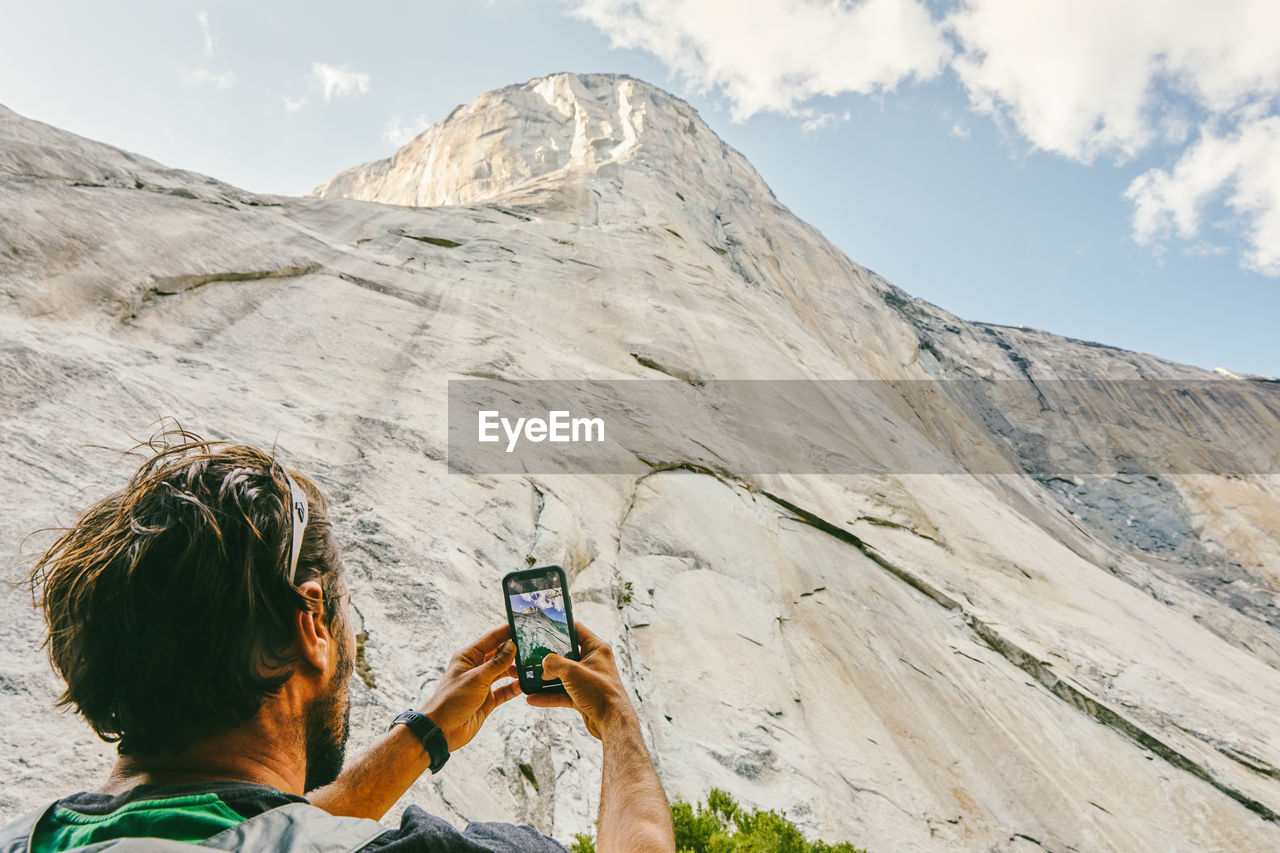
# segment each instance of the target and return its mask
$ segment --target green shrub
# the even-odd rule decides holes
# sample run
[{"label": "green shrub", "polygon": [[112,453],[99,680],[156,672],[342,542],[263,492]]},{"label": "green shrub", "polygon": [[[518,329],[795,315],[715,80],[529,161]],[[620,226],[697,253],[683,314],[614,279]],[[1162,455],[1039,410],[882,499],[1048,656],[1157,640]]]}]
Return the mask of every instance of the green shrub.
[{"label": "green shrub", "polygon": [[[785,818],[785,812],[742,809],[727,793],[717,789],[711,789],[705,806],[700,802],[695,806],[676,800],[671,807],[678,853],[865,853],[846,841],[832,845],[820,841],[808,842],[793,823]],[[595,843],[589,834],[577,834],[570,853],[596,853]]]}]

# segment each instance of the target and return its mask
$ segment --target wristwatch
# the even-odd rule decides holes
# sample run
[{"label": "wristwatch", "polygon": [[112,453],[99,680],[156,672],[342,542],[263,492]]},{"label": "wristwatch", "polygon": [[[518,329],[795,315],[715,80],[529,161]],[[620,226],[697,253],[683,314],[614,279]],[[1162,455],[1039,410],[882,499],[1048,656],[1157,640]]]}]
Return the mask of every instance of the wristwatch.
[{"label": "wristwatch", "polygon": [[410,708],[396,716],[390,725],[388,731],[398,724],[405,724],[422,743],[430,757],[430,769],[433,774],[438,772],[448,760],[450,754],[445,736],[442,730],[423,714]]}]

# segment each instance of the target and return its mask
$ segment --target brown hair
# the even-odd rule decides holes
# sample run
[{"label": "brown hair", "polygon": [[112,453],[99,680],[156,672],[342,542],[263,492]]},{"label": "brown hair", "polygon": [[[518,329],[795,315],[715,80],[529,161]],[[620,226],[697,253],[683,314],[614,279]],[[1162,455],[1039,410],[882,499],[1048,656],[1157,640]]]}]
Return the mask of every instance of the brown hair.
[{"label": "brown hair", "polygon": [[[75,706],[104,741],[117,742],[120,754],[147,754],[180,750],[197,739],[232,727],[256,714],[263,700],[292,677],[294,622],[298,610],[310,609],[310,602],[286,577],[291,544],[290,491],[281,463],[254,447],[206,440],[177,426],[160,431],[128,452],[146,447],[151,453],[125,487],[95,503],[38,559],[27,580],[45,615],[50,660],[68,685],[57,704]],[[309,514],[295,582],[318,579],[324,591],[325,621],[332,627],[336,620],[341,567],[321,492],[308,477],[289,471],[307,495]]]}]

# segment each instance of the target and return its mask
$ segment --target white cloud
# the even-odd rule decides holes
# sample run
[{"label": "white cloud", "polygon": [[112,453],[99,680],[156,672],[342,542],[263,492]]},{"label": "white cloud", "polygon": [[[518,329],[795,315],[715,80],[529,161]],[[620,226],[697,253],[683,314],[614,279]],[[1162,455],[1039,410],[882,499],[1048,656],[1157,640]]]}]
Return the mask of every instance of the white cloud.
[{"label": "white cloud", "polygon": [[1210,4],[1197,0],[968,0],[947,19],[963,50],[952,64],[977,110],[1009,117],[1027,139],[1040,148],[1086,163],[1103,153],[1129,158],[1163,136],[1176,135],[1187,124],[1180,100],[1213,114],[1226,114],[1260,97],[1280,95],[1280,50],[1275,49],[1280,28],[1280,5],[1271,0],[1223,0]]},{"label": "white cloud", "polygon": [[201,26],[204,40],[204,56],[211,59],[214,55],[214,46],[209,25],[208,12],[202,11],[197,14],[197,18]]},{"label": "white cloud", "polygon": [[[1239,229],[1245,240],[1244,266],[1280,277],[1280,115],[1280,2],[1265,0],[956,0],[931,6],[948,10],[934,18],[924,0],[570,0],[568,13],[608,33],[614,47],[648,50],[699,93],[719,88],[729,100],[732,118],[739,121],[766,110],[801,119],[804,131],[819,130],[837,118],[811,105],[816,96],[882,93],[909,79],[930,80],[949,64],[968,94],[971,108],[1015,130],[1037,148],[1086,164],[1107,156],[1122,165],[1157,146],[1174,152],[1175,166],[1144,173],[1129,186],[1135,238],[1161,252],[1164,237],[1194,242],[1206,223]],[[969,125],[955,120],[951,135],[966,138]],[[1226,210],[1226,221],[1212,218]]]},{"label": "white cloud", "polygon": [[919,0],[868,0],[855,4],[813,0],[701,0],[695,4],[677,0],[573,0],[570,15],[590,22],[610,36],[613,47],[638,48],[651,52],[701,92],[720,86],[731,102],[731,117],[738,122],[766,109],[813,120],[798,108],[814,96],[887,91],[909,77],[928,79],[940,73],[951,51],[941,32],[941,27]]},{"label": "white cloud", "polygon": [[[318,86],[326,103],[335,98],[358,93],[363,94],[369,92],[369,81],[370,77],[368,73],[351,71],[347,65],[335,66],[320,62],[313,62],[310,77],[312,91]],[[284,107],[287,112],[296,112],[309,102],[306,94],[297,98],[283,97]]]},{"label": "white cloud", "polygon": [[312,78],[320,84],[325,102],[329,101],[335,96],[345,96],[356,92],[367,93],[369,89],[369,77],[367,73],[351,71],[345,64],[337,67],[316,61],[312,66]]},{"label": "white cloud", "polygon": [[1208,257],[1226,254],[1230,250],[1225,246],[1212,244],[1202,241],[1199,241],[1186,247],[1183,251],[1184,255],[1197,258]]},{"label": "white cloud", "polygon": [[1210,126],[1201,127],[1199,140],[1185,151],[1171,170],[1151,169],[1133,181],[1125,195],[1134,203],[1133,221],[1136,240],[1147,245],[1170,235],[1192,242],[1200,232],[1205,209],[1219,200],[1240,219],[1246,246],[1241,264],[1265,275],[1280,276],[1280,115],[1266,115],[1260,109],[1251,111],[1235,128],[1224,133]]},{"label": "white cloud", "polygon": [[200,67],[186,74],[187,79],[191,82],[198,85],[209,84],[221,89],[227,89],[232,87],[236,80],[236,75],[229,71],[215,73],[204,67]]},{"label": "white cloud", "polygon": [[563,594],[558,587],[553,589],[528,591],[512,597],[516,599],[513,603],[513,607],[525,609],[530,606],[536,606],[545,612],[550,611],[557,613],[563,613]]},{"label": "white cloud", "polygon": [[846,110],[841,114],[819,111],[812,108],[804,108],[797,111],[797,115],[803,118],[802,128],[803,132],[814,132],[838,121],[849,121],[851,117],[850,111]]},{"label": "white cloud", "polygon": [[[1034,146],[1086,164],[1107,155],[1123,163],[1154,146],[1185,147],[1170,170],[1151,169],[1132,181],[1125,195],[1133,204],[1134,239],[1163,252],[1162,239],[1193,241],[1189,254],[1205,254],[1196,242],[1210,210],[1220,201],[1232,215],[1223,223],[1244,233],[1243,266],[1270,275],[1280,275],[1280,118],[1274,114],[1280,93],[1280,5],[1272,0],[1223,0],[1210,4],[1193,0],[968,0],[947,19],[962,49],[952,64],[976,109],[1010,121]],[[1193,136],[1192,114],[1201,118],[1198,133]]]},{"label": "white cloud", "polygon": [[430,123],[425,116],[421,115],[418,118],[407,124],[403,124],[399,116],[393,117],[384,130],[383,138],[398,148],[406,144],[429,127]]},{"label": "white cloud", "polygon": [[[193,70],[184,72],[184,76],[187,81],[195,85],[211,85],[220,89],[227,89],[232,87],[236,80],[236,75],[230,71],[215,72],[207,65],[203,65]],[[203,38],[203,55],[206,60],[212,59],[215,53],[213,40],[209,24],[208,12],[202,11],[195,15],[201,27]]]}]

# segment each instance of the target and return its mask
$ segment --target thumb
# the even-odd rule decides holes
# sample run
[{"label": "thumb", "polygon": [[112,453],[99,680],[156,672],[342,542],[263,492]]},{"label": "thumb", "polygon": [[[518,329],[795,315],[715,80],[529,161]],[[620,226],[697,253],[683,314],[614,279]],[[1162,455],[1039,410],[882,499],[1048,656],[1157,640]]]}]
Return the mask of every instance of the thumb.
[{"label": "thumb", "polygon": [[484,664],[487,669],[487,673],[492,680],[502,675],[509,667],[515,652],[515,643],[511,640],[506,640],[496,651],[491,659]]},{"label": "thumb", "polygon": [[553,678],[558,678],[567,673],[576,662],[570,661],[561,655],[553,652],[546,655],[542,661],[542,671],[545,676],[549,676]]}]

